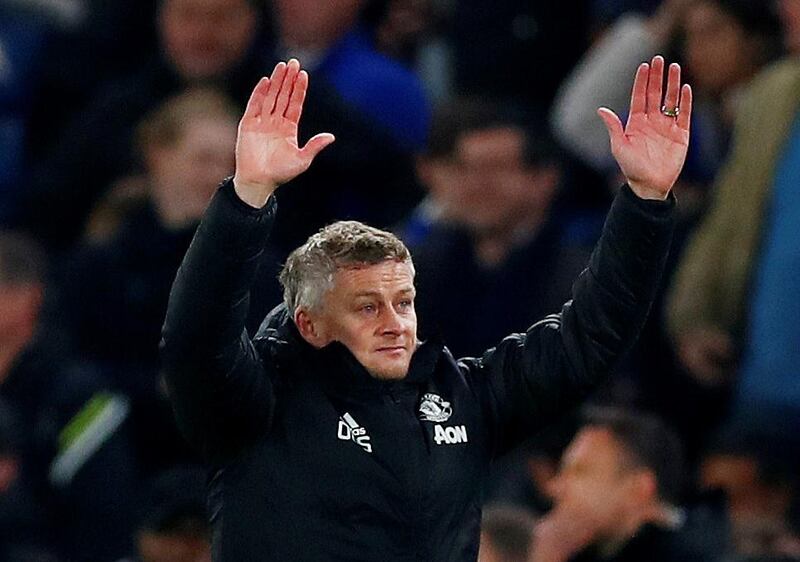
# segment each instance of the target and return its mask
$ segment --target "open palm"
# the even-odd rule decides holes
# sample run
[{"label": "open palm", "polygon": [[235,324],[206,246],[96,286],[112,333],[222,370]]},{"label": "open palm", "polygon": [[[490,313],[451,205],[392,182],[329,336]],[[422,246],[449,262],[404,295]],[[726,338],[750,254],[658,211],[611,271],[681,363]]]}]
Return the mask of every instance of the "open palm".
[{"label": "open palm", "polygon": [[335,140],[331,133],[322,133],[312,137],[304,147],[298,146],[298,126],[308,85],[308,74],[300,69],[299,61],[293,59],[286,63],[280,62],[275,67],[271,76],[262,78],[253,91],[244,114],[240,122],[236,148],[236,170],[234,182],[238,194],[246,201],[260,207],[279,184],[289,181],[306,170],[320,151]]},{"label": "open palm", "polygon": [[[637,70],[632,93],[629,119],[624,129],[618,116],[606,108],[600,108],[598,112],[609,131],[612,152],[632,189],[640,197],[652,199],[665,199],[682,170],[688,149],[692,99],[691,89],[688,85],[680,86],[680,67],[676,64],[670,65],[665,96],[662,104],[664,61],[661,56],[653,57],[651,64],[643,63]],[[677,116],[669,115],[672,110],[677,110]]]}]

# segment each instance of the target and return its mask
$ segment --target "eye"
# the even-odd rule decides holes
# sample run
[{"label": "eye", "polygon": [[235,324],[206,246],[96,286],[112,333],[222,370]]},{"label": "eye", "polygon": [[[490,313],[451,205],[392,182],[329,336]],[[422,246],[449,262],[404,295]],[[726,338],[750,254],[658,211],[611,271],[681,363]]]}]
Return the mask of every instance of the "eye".
[{"label": "eye", "polygon": [[399,302],[398,305],[401,310],[407,310],[413,308],[413,300],[409,299],[404,299]]},{"label": "eye", "polygon": [[370,314],[374,313],[377,310],[374,304],[364,304],[359,308],[359,312],[361,312],[365,314]]}]

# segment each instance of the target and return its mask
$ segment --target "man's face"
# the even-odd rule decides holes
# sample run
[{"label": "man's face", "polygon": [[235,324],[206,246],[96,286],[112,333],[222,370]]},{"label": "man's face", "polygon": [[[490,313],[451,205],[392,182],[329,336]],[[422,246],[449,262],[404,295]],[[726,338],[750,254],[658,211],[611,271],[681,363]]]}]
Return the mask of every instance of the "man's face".
[{"label": "man's face", "polygon": [[217,79],[223,76],[238,64],[246,54],[253,40],[257,24],[257,14],[247,0],[164,0],[158,20],[161,40],[167,56],[178,72],[187,80],[198,80]]},{"label": "man's face", "polygon": [[176,217],[182,217],[187,222],[198,221],[218,186],[218,179],[231,174],[234,167],[234,150],[236,134],[236,122],[221,117],[210,117],[198,118],[185,124],[181,136],[174,145],[155,149],[148,161],[152,189],[159,191],[154,197],[160,212]]},{"label": "man's face", "polygon": [[315,320],[315,326],[322,340],[337,341],[344,344],[373,377],[380,379],[401,379],[406,376],[412,356],[416,348],[417,319],[414,307],[415,289],[413,283],[413,271],[410,263],[388,260],[379,264],[342,268],[335,273],[333,288],[326,293],[323,304]]},{"label": "man's face", "polygon": [[685,38],[685,55],[687,68],[693,75],[694,83],[701,89],[712,94],[719,94],[747,79],[757,66],[759,54],[741,24],[714,1],[701,1],[691,6],[688,10],[684,24]]},{"label": "man's face", "polygon": [[626,465],[624,451],[611,432],[604,428],[590,426],[581,430],[564,454],[560,470],[553,483],[552,494],[557,508],[580,512],[584,520],[592,520],[597,526],[597,537],[613,536],[615,527],[626,521],[629,507],[634,500],[633,489],[633,475],[637,473]]},{"label": "man's face", "polygon": [[467,132],[457,141],[456,158],[458,169],[457,188],[448,190],[442,202],[448,216],[478,232],[492,232],[516,227],[519,222],[530,215],[532,210],[544,208],[548,206],[554,192],[554,185],[542,180],[544,176],[535,169],[526,165],[524,158],[524,133],[513,127],[497,127],[489,129]]}]

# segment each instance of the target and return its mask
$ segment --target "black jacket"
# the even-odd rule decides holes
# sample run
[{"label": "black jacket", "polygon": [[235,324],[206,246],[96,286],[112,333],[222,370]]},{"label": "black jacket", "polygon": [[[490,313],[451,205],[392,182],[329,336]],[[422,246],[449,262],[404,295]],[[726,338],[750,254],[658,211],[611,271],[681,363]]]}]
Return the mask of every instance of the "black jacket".
[{"label": "black jacket", "polygon": [[481,487],[491,461],[588,393],[609,372],[617,357],[633,343],[648,311],[668,251],[674,203],[642,202],[626,187],[613,205],[600,243],[562,311],[533,324],[526,333],[511,335],[479,358],[456,361],[438,341],[424,342],[414,355],[409,373],[403,381],[385,382],[371,378],[344,346],[335,343],[317,351],[302,341],[282,306],[270,315],[252,342],[243,328],[248,308],[248,292],[276,210],[274,201],[258,211],[240,201],[228,181],[213,200],[180,269],[172,291],[161,344],[165,371],[179,425],[194,444],[203,449],[213,467],[210,496],[216,561],[287,560],[475,561],[479,535]]}]

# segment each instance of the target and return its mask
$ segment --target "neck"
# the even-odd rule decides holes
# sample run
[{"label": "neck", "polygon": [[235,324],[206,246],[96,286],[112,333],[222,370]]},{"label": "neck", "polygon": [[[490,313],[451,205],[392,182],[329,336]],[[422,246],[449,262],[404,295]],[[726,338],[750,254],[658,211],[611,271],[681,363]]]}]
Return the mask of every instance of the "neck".
[{"label": "neck", "polygon": [[502,265],[514,249],[528,242],[537,236],[544,223],[544,213],[540,213],[534,217],[528,217],[523,221],[518,221],[515,226],[509,228],[505,226],[499,229],[488,229],[477,231],[474,236],[473,241],[476,258],[481,265],[487,268],[492,268]]}]

